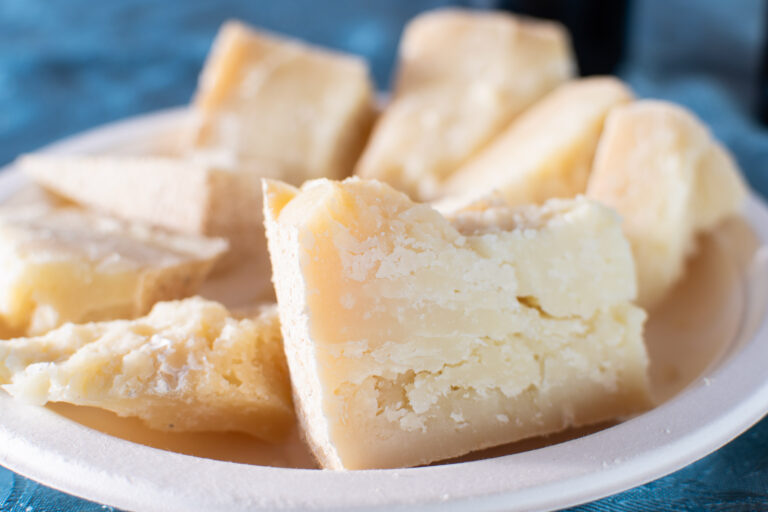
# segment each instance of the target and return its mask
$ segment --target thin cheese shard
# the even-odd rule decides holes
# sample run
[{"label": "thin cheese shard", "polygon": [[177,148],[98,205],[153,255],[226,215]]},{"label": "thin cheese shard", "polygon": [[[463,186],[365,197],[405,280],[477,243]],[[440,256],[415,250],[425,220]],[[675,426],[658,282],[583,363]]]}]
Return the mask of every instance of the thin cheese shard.
[{"label": "thin cheese shard", "polygon": [[541,100],[513,121],[511,125],[486,148],[449,178],[442,191],[448,203],[467,204],[493,193],[498,194],[511,205],[536,204],[552,198],[568,198],[584,193],[605,118],[611,109],[630,102],[633,98],[631,91],[620,81],[610,76],[577,80],[561,86]]},{"label": "thin cheese shard", "polygon": [[327,176],[337,178],[349,175],[367,137],[375,114],[373,90],[365,62],[359,58],[304,45],[294,41],[255,31],[238,22],[228,22],[222,26],[201,76],[192,108],[198,118],[192,134],[191,149],[235,161],[241,167],[250,167],[258,171],[266,163],[279,168],[283,180],[300,183],[307,179]]},{"label": "thin cheese shard", "polygon": [[3,211],[0,215],[0,263],[4,271],[0,274],[0,319],[17,335],[39,335],[66,322],[81,322],[135,317],[147,313],[155,302],[186,297],[195,293],[218,257],[227,249],[226,240],[175,234],[134,223],[127,223],[72,207],[52,207],[42,202]]},{"label": "thin cheese shard", "polygon": [[657,304],[671,287],[683,274],[686,257],[694,250],[696,234],[714,228],[722,219],[738,212],[746,197],[746,187],[735,163],[724,147],[714,140],[706,127],[691,113],[682,107],[662,101],[645,100],[613,110],[607,119],[604,133],[600,141],[586,195],[615,209],[623,217],[623,228],[632,246],[638,273],[638,304],[649,309]]},{"label": "thin cheese shard", "polygon": [[258,254],[266,254],[262,216],[261,178],[272,175],[264,169],[259,173],[246,169],[232,169],[190,159],[148,156],[102,155],[58,155],[35,154],[23,156],[16,163],[22,171],[42,186],[72,201],[129,221],[137,221],[184,233],[226,238],[229,242],[229,252],[217,261],[217,268],[223,270]]},{"label": "thin cheese shard", "polygon": [[338,469],[388,468],[419,465],[503,443],[635,413],[649,406],[647,358],[641,334],[646,314],[631,303],[636,291],[630,248],[612,211],[583,198],[516,210],[505,206],[458,212],[449,220],[427,205],[415,203],[383,183],[352,178],[339,183],[321,179],[306,184],[299,190],[278,182],[265,181],[265,219],[286,352],[300,421],[312,449],[324,467]]},{"label": "thin cheese shard", "polygon": [[407,26],[401,43],[399,72],[394,97],[380,118],[356,169],[357,176],[384,181],[419,200],[432,199],[438,195],[441,183],[486,145],[518,114],[572,75],[575,67],[566,31],[558,24],[518,18],[508,14],[448,9],[426,13],[416,18]]},{"label": "thin cheese shard", "polygon": [[0,343],[0,385],[17,399],[40,405],[49,402],[64,402],[107,409],[121,416],[136,416],[153,428],[165,431],[237,431],[247,433],[268,441],[277,441],[289,431],[294,421],[289,379],[281,342],[279,319],[273,306],[252,319],[236,319],[220,304],[196,297],[181,301],[157,303],[146,318],[79,325],[67,324],[40,337],[14,339]]}]

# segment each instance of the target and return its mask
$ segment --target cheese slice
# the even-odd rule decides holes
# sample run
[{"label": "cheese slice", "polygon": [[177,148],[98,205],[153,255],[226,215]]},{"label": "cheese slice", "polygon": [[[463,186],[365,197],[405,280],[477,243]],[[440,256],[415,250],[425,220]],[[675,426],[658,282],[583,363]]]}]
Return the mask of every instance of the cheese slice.
[{"label": "cheese slice", "polygon": [[252,319],[237,320],[220,304],[196,297],[174,302],[159,302],[145,318],[78,325],[67,324],[40,337],[20,338],[0,343],[0,382],[5,390],[18,399],[40,405],[49,402],[64,402],[107,409],[121,416],[136,416],[153,428],[165,431],[240,431],[270,441],[280,440],[294,422],[288,374],[283,352],[278,317],[274,306]]},{"label": "cheese slice", "polygon": [[384,181],[420,200],[432,199],[439,194],[440,184],[496,136],[518,114],[572,75],[575,67],[566,30],[554,23],[529,20],[499,13],[447,9],[425,13],[410,22],[401,41],[399,69],[394,97],[383,113],[356,168],[356,175]]},{"label": "cheese slice", "polygon": [[377,181],[350,179],[342,182],[318,180],[305,184],[301,190],[276,182],[265,182],[266,227],[285,346],[299,417],[309,443],[323,467],[338,469],[388,468],[424,464],[495,445],[634,413],[649,406],[647,359],[642,337],[645,312],[630,303],[635,294],[634,269],[629,246],[622,234],[618,218],[610,210],[585,199],[549,202],[541,208],[512,209],[506,206],[458,212],[449,220],[427,205],[413,203],[404,195]]},{"label": "cheese slice", "polygon": [[300,183],[307,179],[326,176],[338,178],[349,175],[367,137],[374,115],[373,90],[365,62],[359,58],[304,45],[294,41],[255,31],[238,22],[227,22],[221,29],[202,73],[192,109],[197,117],[191,139],[191,149],[235,161],[241,167],[251,167],[258,172],[265,164],[279,168],[283,180]]},{"label": "cheese slice", "polygon": [[25,155],[16,162],[23,172],[45,188],[79,204],[128,220],[146,223],[184,233],[226,238],[229,243],[229,252],[217,261],[217,269],[224,270],[247,259],[263,255],[266,260],[266,243],[263,230],[261,186],[261,177],[274,176],[274,170],[263,169],[258,173],[249,169],[233,169],[197,160],[167,157],[108,155],[39,155]]},{"label": "cheese slice", "polygon": [[684,272],[685,259],[694,250],[696,234],[714,227],[724,218],[738,212],[746,197],[746,187],[732,158],[694,115],[680,106],[660,101],[644,100],[615,110],[608,116],[604,133],[600,141],[586,195],[613,207],[622,217],[624,230],[631,244],[637,267],[639,292],[638,303],[647,309],[655,306]]},{"label": "cheese slice", "polygon": [[137,224],[130,224],[75,208],[58,208],[38,203],[3,211],[0,215],[0,261],[3,271],[0,275],[0,318],[14,333],[34,335],[46,332],[66,322],[80,322],[135,317],[146,313],[155,302],[184,297],[195,293],[219,255],[225,251],[227,246],[224,240],[174,234]]},{"label": "cheese slice", "polygon": [[611,77],[598,77],[574,81],[561,86],[522,114],[484,150],[462,167],[446,181],[443,191],[447,202],[455,204],[467,204],[495,192],[512,205],[540,203],[548,199],[572,197],[585,192],[587,181],[605,118],[611,109],[632,101],[632,92],[620,81]]}]

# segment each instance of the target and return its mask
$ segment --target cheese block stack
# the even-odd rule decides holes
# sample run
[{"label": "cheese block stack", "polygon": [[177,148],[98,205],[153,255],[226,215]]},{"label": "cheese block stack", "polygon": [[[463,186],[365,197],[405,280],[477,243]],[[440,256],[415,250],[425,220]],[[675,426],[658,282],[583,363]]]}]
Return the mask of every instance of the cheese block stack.
[{"label": "cheese block stack", "polygon": [[[298,418],[305,439],[323,469],[374,469],[424,465],[492,446],[637,414],[652,406],[643,328],[647,315],[684,275],[686,259],[696,251],[696,238],[739,212],[748,192],[732,157],[691,112],[669,103],[635,99],[630,88],[612,76],[577,79],[568,35],[560,25],[493,12],[444,9],[418,15],[404,30],[393,91],[377,122],[368,66],[362,59],[261,32],[234,21],[223,25],[205,64],[176,155],[30,155],[19,159],[19,168],[52,195],[21,199],[0,210],[0,387],[16,398],[36,404],[60,402],[99,407],[167,431],[235,431],[279,443]],[[236,280],[251,266],[262,279],[271,276],[278,304],[242,304],[235,310],[196,295],[213,270]]]}]

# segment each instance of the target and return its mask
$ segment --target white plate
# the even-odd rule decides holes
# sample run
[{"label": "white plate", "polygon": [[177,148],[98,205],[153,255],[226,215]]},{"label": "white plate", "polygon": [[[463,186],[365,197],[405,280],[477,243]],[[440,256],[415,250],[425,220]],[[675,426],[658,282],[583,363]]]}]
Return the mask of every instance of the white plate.
[{"label": "white plate", "polygon": [[[489,450],[458,461],[427,467],[397,470],[336,472],[273,466],[311,467],[310,460],[298,440],[273,448],[238,435],[160,434],[144,429],[137,421],[125,420],[96,410],[63,406],[40,408],[18,404],[0,391],[0,463],[24,475],[61,490],[116,507],[139,511],[220,510],[230,512],[262,509],[311,510],[344,509],[534,510],[559,508],[589,501],[636,486],[674,471],[717,449],[760,419],[768,410],[768,381],[764,370],[768,355],[768,224],[768,208],[753,195],[747,205],[744,221],[733,220],[700,241],[700,254],[690,263],[685,280],[648,320],[647,333],[655,394],[662,403],[653,410],[616,425],[584,430]],[[47,150],[64,153],[113,152],[167,152],[185,112],[175,109],[115,124],[58,143]],[[11,168],[0,174],[0,200],[5,200],[25,185],[25,179]]]}]

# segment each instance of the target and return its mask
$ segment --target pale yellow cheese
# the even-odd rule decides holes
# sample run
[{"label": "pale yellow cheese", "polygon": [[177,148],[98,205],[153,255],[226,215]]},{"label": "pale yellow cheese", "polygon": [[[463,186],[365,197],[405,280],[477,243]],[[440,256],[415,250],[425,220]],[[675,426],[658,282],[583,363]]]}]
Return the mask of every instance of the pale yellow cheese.
[{"label": "pale yellow cheese", "polygon": [[620,81],[611,77],[599,77],[573,81],[561,86],[538,102],[512,122],[510,126],[487,147],[449,178],[442,191],[446,204],[467,204],[494,192],[513,205],[540,203],[548,199],[572,197],[585,192],[587,181],[605,118],[611,109],[632,101],[632,92]]},{"label": "pale yellow cheese", "polygon": [[25,155],[17,163],[24,173],[44,187],[75,202],[124,219],[146,223],[184,233],[226,238],[229,242],[229,251],[217,263],[217,269],[225,269],[246,259],[266,255],[262,215],[261,178],[273,175],[263,168],[261,174],[249,169],[233,169],[196,160],[167,157],[110,155],[39,155]]},{"label": "pale yellow cheese", "polygon": [[356,169],[357,175],[384,181],[420,200],[432,199],[439,194],[440,184],[491,140],[519,113],[572,75],[575,68],[566,31],[556,23],[528,20],[501,13],[449,9],[430,12],[417,17],[407,25],[400,47],[400,61],[395,94],[379,120]]},{"label": "pale yellow cheese", "polygon": [[265,219],[284,340],[300,421],[312,449],[324,467],[339,469],[383,468],[419,465],[495,445],[634,413],[649,406],[647,357],[641,336],[645,313],[631,303],[636,291],[631,251],[613,211],[583,198],[521,209],[500,206],[458,212],[449,220],[427,205],[413,203],[404,195],[377,181],[351,179],[341,182],[315,180],[298,189],[276,182],[265,182]]},{"label": "pale yellow cheese", "polygon": [[225,240],[175,234],[138,224],[133,224],[70,207],[62,208],[36,203],[5,210],[0,214],[0,288],[0,320],[17,334],[33,335],[43,333],[68,321],[77,322],[136,317],[144,314],[158,301],[185,297],[195,293],[216,260],[227,248]]},{"label": "pale yellow cheese", "polygon": [[366,139],[374,116],[373,89],[365,62],[359,58],[304,45],[294,41],[255,31],[238,22],[227,22],[221,29],[201,76],[192,109],[197,118],[192,134],[191,149],[236,162],[238,166],[260,172],[264,168],[279,168],[283,180],[300,183],[307,179],[326,176],[338,178],[349,175]]},{"label": "pale yellow cheese", "polygon": [[41,405],[47,402],[64,402],[107,409],[120,415],[140,417],[151,428],[168,431],[240,431],[271,441],[279,440],[291,429],[294,419],[289,380],[281,342],[279,320],[274,306],[251,319],[236,319],[220,304],[199,298],[192,298],[181,301],[158,303],[145,318],[78,325],[67,324],[40,337],[14,339],[0,343],[0,383],[5,390],[18,399]]},{"label": "pale yellow cheese", "polygon": [[624,230],[632,246],[637,268],[639,296],[638,303],[649,309],[659,302],[674,283],[683,275],[685,259],[694,249],[696,233],[712,228],[724,218],[738,212],[746,196],[746,188],[735,163],[729,154],[710,134],[708,129],[691,113],[680,106],[660,101],[644,100],[615,110],[609,115],[597,152],[586,195],[613,207],[622,217]]}]

